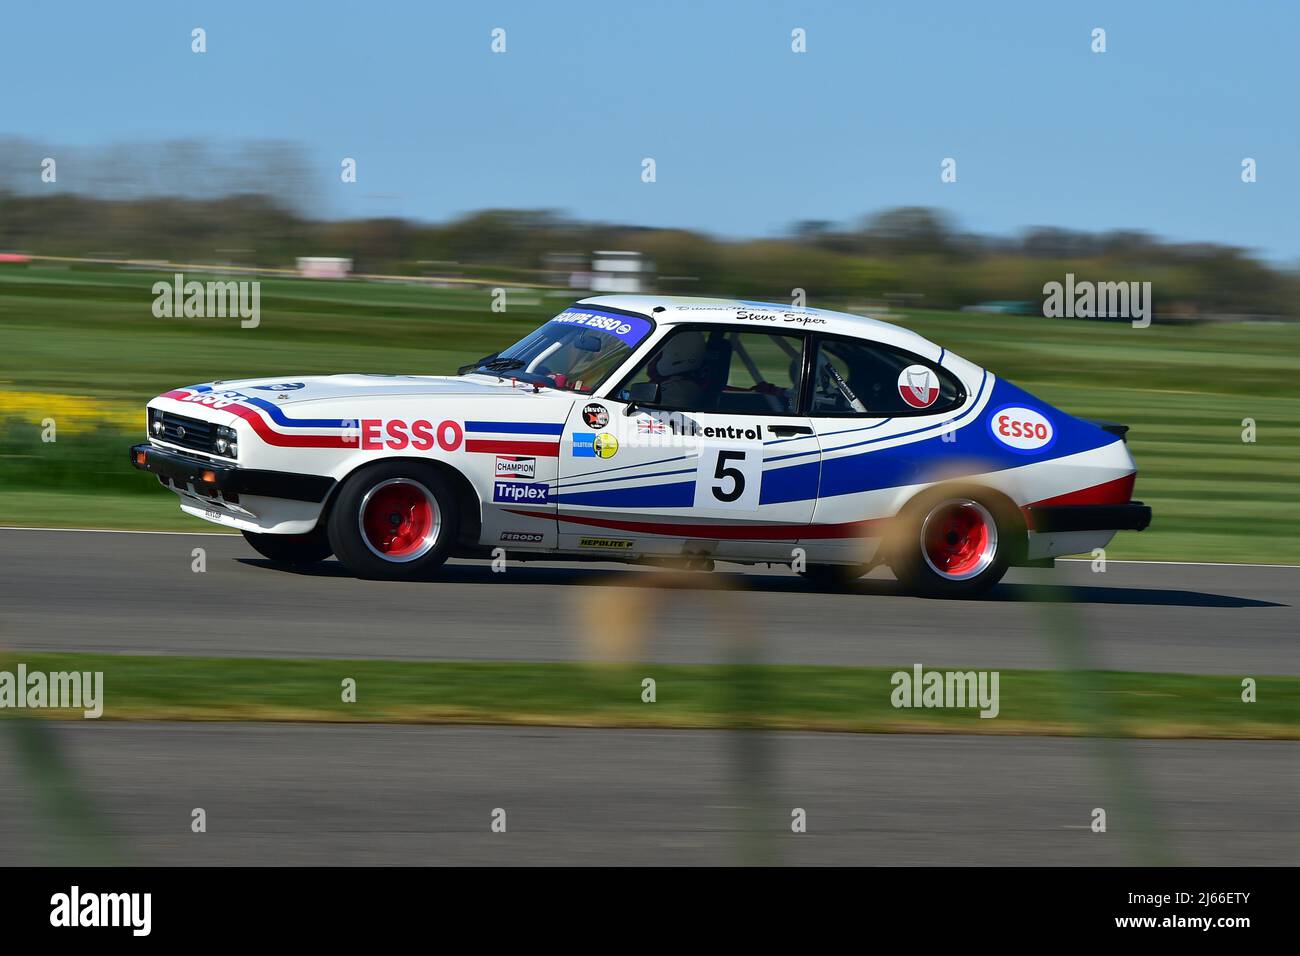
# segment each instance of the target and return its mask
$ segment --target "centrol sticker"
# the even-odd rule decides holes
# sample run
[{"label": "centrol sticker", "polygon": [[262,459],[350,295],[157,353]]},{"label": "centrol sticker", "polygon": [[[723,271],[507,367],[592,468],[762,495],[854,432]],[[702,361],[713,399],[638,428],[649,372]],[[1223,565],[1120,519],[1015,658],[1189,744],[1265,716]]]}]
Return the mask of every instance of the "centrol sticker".
[{"label": "centrol sticker", "polygon": [[939,395],[940,385],[937,375],[927,366],[915,364],[902,369],[897,381],[898,391],[903,400],[911,407],[921,409],[927,408],[934,404]]},{"label": "centrol sticker", "polygon": [[1055,433],[1052,423],[1042,413],[1026,407],[1008,406],[995,411],[990,420],[990,430],[996,439],[1009,447],[1021,451],[1032,451],[1044,449],[1054,443]]}]

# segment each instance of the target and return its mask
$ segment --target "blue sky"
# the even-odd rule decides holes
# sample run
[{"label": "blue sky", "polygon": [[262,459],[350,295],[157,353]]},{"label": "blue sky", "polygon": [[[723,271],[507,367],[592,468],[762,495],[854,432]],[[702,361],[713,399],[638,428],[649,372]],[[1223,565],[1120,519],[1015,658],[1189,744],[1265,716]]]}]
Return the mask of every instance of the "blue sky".
[{"label": "blue sky", "polygon": [[[1300,5],[1286,2],[854,2],[664,2],[372,3],[163,0],[45,4],[6,0],[0,33],[0,133],[69,148],[196,137],[222,142],[268,138],[295,140],[319,169],[321,215],[396,215],[435,220],[483,207],[554,208],[587,218],[751,236],[779,233],[798,218],[846,220],[886,207],[916,204],[945,208],[967,229],[1005,235],[1034,224],[1086,229],[1137,228],[1171,238],[1236,243],[1277,261],[1300,261],[1300,193],[1290,171],[1300,166],[1296,96]],[[358,159],[358,183],[338,182],[344,155]],[[206,28],[209,53],[190,53],[190,29]],[[493,27],[507,30],[507,54],[488,52]],[[807,29],[808,53],[789,51],[793,27]],[[940,161],[956,158],[958,182],[940,183]],[[1240,162],[1257,159],[1259,182],[1242,184]],[[641,158],[656,159],[658,182],[641,183]],[[1090,52],[1092,28],[1107,30],[1107,53]]]}]

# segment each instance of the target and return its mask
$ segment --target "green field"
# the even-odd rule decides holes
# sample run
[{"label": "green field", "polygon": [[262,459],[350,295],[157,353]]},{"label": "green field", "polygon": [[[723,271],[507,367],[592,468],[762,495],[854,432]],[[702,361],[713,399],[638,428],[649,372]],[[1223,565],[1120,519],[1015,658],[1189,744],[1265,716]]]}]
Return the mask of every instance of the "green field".
[{"label": "green field", "polygon": [[[897,708],[891,703],[893,669],[782,665],[593,665],[557,663],[251,659],[42,653],[21,656],[29,672],[103,672],[103,720],[234,720],[320,722],[455,723],[654,728],[750,728],[849,732],[1075,735],[1163,738],[1300,739],[1300,677],[1260,677],[1257,703],[1242,703],[1240,677],[1122,672],[1000,671],[997,716],[980,718],[978,708]],[[643,701],[643,679],[655,680],[655,701]],[[355,681],[355,702],[343,701],[343,681]],[[32,711],[29,716],[81,717],[69,711]],[[16,663],[0,659],[0,669],[14,670]]]},{"label": "green field", "polygon": [[[449,290],[420,285],[263,279],[260,327],[242,330],[236,319],[155,319],[151,284],[170,276],[144,271],[0,265],[0,524],[209,529],[179,515],[173,499],[127,466],[124,447],[142,432],[124,421],[154,395],[171,387],[219,378],[340,372],[443,373],[512,341],[572,300],[570,293],[527,290],[509,293],[507,313],[491,313],[487,290]],[[1300,564],[1300,517],[1295,506],[1300,455],[1300,324],[1227,323],[1133,329],[1125,324],[962,313],[913,312],[890,317],[1074,414],[1126,422],[1140,470],[1137,495],[1155,508],[1154,526],[1142,534],[1122,534],[1109,551],[1111,557]],[[116,417],[93,427],[60,429],[57,443],[43,443],[32,413],[32,394],[78,397],[87,409],[110,408]],[[1256,421],[1257,441],[1242,442],[1242,420]],[[13,407],[17,394],[26,395],[25,411]],[[848,303],[812,302],[835,309]]]}]

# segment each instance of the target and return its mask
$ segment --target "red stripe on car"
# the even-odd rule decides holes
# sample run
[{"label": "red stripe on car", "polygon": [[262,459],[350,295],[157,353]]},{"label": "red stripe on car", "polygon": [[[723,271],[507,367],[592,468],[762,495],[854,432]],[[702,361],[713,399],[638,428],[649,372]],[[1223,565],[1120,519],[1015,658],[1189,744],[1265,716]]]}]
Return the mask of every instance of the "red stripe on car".
[{"label": "red stripe on car", "polygon": [[559,457],[559,442],[538,442],[507,440],[477,439],[468,439],[465,444],[466,452],[510,455],[510,454],[540,457]]},{"label": "red stripe on car", "polygon": [[[257,435],[267,444],[284,447],[356,448],[357,444],[356,435],[290,435],[277,432],[271,429],[259,412],[236,403],[232,403],[218,410],[231,413],[249,421]],[[194,393],[187,390],[172,390],[159,397],[184,400]]]},{"label": "red stripe on car", "polygon": [[1021,508],[1028,530],[1035,530],[1034,509],[1043,507],[1064,506],[1108,505],[1125,504],[1131,501],[1136,479],[1136,471],[1120,478],[1028,504]]},{"label": "red stripe on car", "polygon": [[1131,500],[1136,480],[1136,471],[1125,476],[1096,485],[1028,504],[1024,507],[1038,507],[1064,505],[1090,505],[1125,504]]},{"label": "red stripe on car", "polygon": [[881,533],[886,519],[869,520],[837,524],[745,525],[648,522],[562,515],[545,512],[505,509],[517,515],[540,518],[556,518],[560,521],[600,528],[666,536],[742,540],[781,540],[871,537]]}]

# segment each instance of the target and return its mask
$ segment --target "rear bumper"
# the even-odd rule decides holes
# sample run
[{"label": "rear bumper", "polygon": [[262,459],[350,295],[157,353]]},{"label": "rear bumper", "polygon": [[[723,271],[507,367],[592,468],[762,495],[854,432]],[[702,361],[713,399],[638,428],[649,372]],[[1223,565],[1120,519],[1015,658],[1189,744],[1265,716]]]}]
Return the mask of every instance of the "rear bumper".
[{"label": "rear bumper", "polygon": [[1086,531],[1115,531],[1130,530],[1141,531],[1148,527],[1152,518],[1152,509],[1141,502],[1133,501],[1121,504],[1099,504],[1032,506],[1025,509],[1026,520],[1029,530],[1038,533],[1056,533]]},{"label": "rear bumper", "polygon": [[225,465],[145,444],[130,447],[130,460],[134,468],[155,474],[165,484],[182,491],[192,490],[199,495],[212,498],[219,491],[227,501],[237,501],[240,494],[316,503],[323,502],[335,483],[334,478],[241,468],[235,465]]}]

